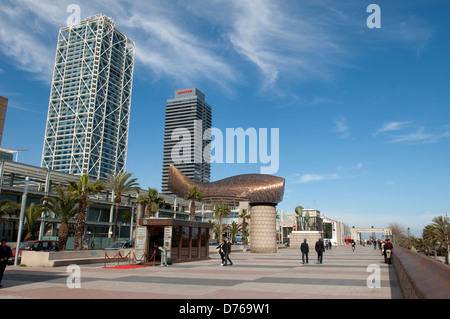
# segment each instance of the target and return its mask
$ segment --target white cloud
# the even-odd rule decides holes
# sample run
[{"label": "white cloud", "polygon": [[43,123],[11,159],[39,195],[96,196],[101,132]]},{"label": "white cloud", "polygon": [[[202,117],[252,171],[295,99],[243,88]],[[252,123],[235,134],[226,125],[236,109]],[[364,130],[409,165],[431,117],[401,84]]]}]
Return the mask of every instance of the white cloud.
[{"label": "white cloud", "polygon": [[425,132],[425,128],[421,127],[411,132],[409,132],[402,134],[393,134],[389,137],[391,138],[389,142],[390,143],[409,143],[418,144],[433,143],[437,142],[439,138],[437,135],[433,135]]},{"label": "white cloud", "polygon": [[326,174],[322,174],[310,173],[300,174],[296,173],[291,175],[288,180],[288,182],[294,184],[314,182],[320,181],[333,180],[347,178],[352,178],[356,176],[351,174],[352,172],[361,170],[363,167],[363,163],[359,162],[355,165],[349,167],[337,166],[336,173]]},{"label": "white cloud", "polygon": [[34,110],[26,107],[14,104],[8,104],[8,108],[16,109],[20,111],[30,112],[31,113],[42,114],[46,114],[46,113],[39,111]]},{"label": "white cloud", "polygon": [[336,174],[304,174],[302,175],[298,174],[294,174],[294,179],[292,183],[294,184],[301,183],[306,183],[318,181],[331,180],[338,179],[340,175]]},{"label": "white cloud", "polygon": [[359,162],[356,165],[348,167],[338,166],[337,169],[338,171],[343,172],[359,170],[361,170],[363,167],[364,166],[363,163]]},{"label": "white cloud", "polygon": [[187,29],[184,25],[175,23],[175,21],[163,16],[153,15],[149,16],[149,12],[145,11],[141,13],[136,9],[135,13],[126,19],[121,20],[122,29],[126,29],[129,36],[136,43],[136,60],[150,70],[156,74],[167,76],[185,85],[190,85],[199,79],[207,79],[218,83],[224,86],[228,83],[236,80],[233,69],[209,47],[207,43],[195,33]]},{"label": "white cloud", "polygon": [[230,25],[231,29],[226,34],[237,52],[256,65],[263,75],[265,86],[273,85],[284,74],[295,74],[297,78],[316,77],[326,78],[330,77],[328,68],[345,52],[339,45],[336,37],[329,34],[329,29],[325,30],[323,22],[318,24],[316,19],[308,13],[308,6],[304,3],[295,3],[295,9],[285,7],[279,2],[264,0],[245,1],[235,0],[232,2],[233,10],[230,16],[231,21]]},{"label": "white cloud", "polygon": [[327,98],[321,97],[314,97],[313,100],[307,105],[316,105],[323,104],[336,103],[336,101]]},{"label": "white cloud", "polygon": [[[81,18],[102,12],[115,20],[117,27],[136,43],[136,62],[154,76],[189,85],[201,81],[211,81],[225,88],[236,82],[244,83],[249,79],[247,75],[253,66],[262,74],[262,88],[274,86],[288,80],[319,78],[328,80],[333,78],[332,68],[352,66],[347,50],[352,46],[347,37],[357,35],[355,17],[349,15],[359,5],[357,1],[336,8],[332,1],[315,2],[256,0],[249,1],[233,0],[218,0],[205,2],[199,0],[170,2],[153,0],[142,2],[127,0],[118,1],[94,0],[79,0],[75,3],[81,8]],[[30,72],[47,81],[51,78],[58,29],[65,25],[69,14],[66,8],[74,1],[70,0],[19,0],[2,3],[0,14],[0,51],[9,57],[16,67]],[[389,38],[402,39],[408,43],[416,43],[419,37],[420,48],[431,36],[430,30],[413,26],[417,19],[410,18],[395,28]],[[328,103],[327,99],[318,98],[311,104]],[[360,42],[357,47],[353,46],[353,50],[360,50]]]},{"label": "white cloud", "polygon": [[389,122],[384,124],[381,128],[377,130],[375,134],[388,132],[401,130],[411,125],[411,122],[409,121],[397,122],[399,121],[392,121],[394,122]]},{"label": "white cloud", "polygon": [[435,33],[431,26],[429,26],[427,22],[414,16],[405,16],[400,19],[398,18],[395,20],[385,20],[392,22],[382,27],[383,31],[381,34],[383,36],[388,40],[393,41],[399,41],[419,53],[424,49]]},{"label": "white cloud", "polygon": [[450,138],[450,126],[448,125],[441,128],[435,128],[432,130],[426,129],[425,127],[416,125],[410,121],[404,121],[400,122],[389,122],[385,124],[372,135],[375,137],[380,136],[386,139],[388,143],[424,144],[432,143],[436,143],[445,138]]},{"label": "white cloud", "polygon": [[[226,88],[228,83],[236,81],[238,72],[222,58],[217,50],[208,39],[202,38],[202,32],[194,25],[190,19],[186,19],[186,10],[180,10],[178,5],[168,6],[166,2],[152,1],[143,3],[134,1],[124,1],[117,3],[101,0],[77,1],[81,11],[81,19],[101,12],[113,18],[117,28],[136,43],[136,63],[140,64],[154,75],[177,81],[179,85],[195,85],[198,80],[213,81]],[[45,0],[39,1],[22,0],[3,4],[0,13],[0,51],[11,58],[9,62],[18,68],[30,72],[40,79],[49,82],[52,74],[58,30],[66,25],[67,19],[72,12],[67,12],[67,7],[72,1],[53,1]]]},{"label": "white cloud", "polygon": [[349,138],[350,136],[350,132],[349,127],[346,122],[346,118],[342,117],[340,117],[334,121],[335,126],[334,128],[334,132],[338,133],[340,138]]},{"label": "white cloud", "polygon": [[[0,14],[0,50],[7,56],[11,58],[11,61],[15,61],[14,65],[18,68],[35,74],[38,78],[49,81],[51,77],[54,58],[54,52],[51,48],[35,38],[30,32],[26,32],[15,24],[9,24],[7,19],[3,19]],[[53,56],[53,58],[48,57]]]}]

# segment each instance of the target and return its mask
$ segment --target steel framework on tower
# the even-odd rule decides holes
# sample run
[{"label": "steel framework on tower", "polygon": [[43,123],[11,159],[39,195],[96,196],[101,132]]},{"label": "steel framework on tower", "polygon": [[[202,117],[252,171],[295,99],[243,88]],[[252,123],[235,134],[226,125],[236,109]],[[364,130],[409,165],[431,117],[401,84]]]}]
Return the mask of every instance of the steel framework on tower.
[{"label": "steel framework on tower", "polygon": [[112,19],[102,14],[97,14],[77,24],[60,29],[58,38],[42,157],[42,167],[72,174],[87,174],[93,178],[104,179],[108,173],[113,174],[125,171],[128,138],[135,46],[133,42],[117,29]]}]

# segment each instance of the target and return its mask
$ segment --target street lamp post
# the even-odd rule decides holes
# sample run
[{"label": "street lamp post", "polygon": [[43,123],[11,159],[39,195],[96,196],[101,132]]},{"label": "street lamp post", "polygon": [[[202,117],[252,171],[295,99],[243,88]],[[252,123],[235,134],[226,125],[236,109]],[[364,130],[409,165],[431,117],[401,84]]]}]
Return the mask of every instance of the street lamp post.
[{"label": "street lamp post", "polygon": [[21,208],[19,220],[19,225],[17,239],[15,257],[14,262],[14,266],[17,266],[18,256],[19,253],[20,239],[22,231],[24,218],[25,213],[26,205],[28,190],[29,177],[26,177],[25,182],[24,189],[22,197]]}]

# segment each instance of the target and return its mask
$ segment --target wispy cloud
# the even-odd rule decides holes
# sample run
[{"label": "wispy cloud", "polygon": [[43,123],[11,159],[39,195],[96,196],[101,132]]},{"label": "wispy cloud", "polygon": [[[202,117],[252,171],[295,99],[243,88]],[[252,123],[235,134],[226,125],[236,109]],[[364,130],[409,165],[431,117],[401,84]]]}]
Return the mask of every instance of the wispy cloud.
[{"label": "wispy cloud", "polygon": [[364,167],[363,163],[359,162],[356,165],[350,166],[349,167],[339,166],[337,168],[338,171],[345,172],[351,171],[360,170]]},{"label": "wispy cloud", "polygon": [[339,134],[339,137],[343,139],[351,137],[350,136],[350,131],[349,127],[346,122],[346,118],[344,117],[340,117],[334,120],[334,127],[333,131]]},{"label": "wispy cloud", "polygon": [[296,180],[292,183],[307,183],[311,182],[329,180],[338,179],[340,175],[336,174],[305,174],[299,175],[301,174],[295,174]]},{"label": "wispy cloud", "polygon": [[37,111],[20,105],[14,104],[9,103],[7,107],[12,109],[16,109],[16,110],[28,112],[38,114],[45,114],[45,113],[41,111]]},{"label": "wispy cloud", "polygon": [[288,74],[297,73],[299,79],[303,76],[309,77],[313,76],[325,78],[329,76],[328,69],[345,50],[339,45],[337,39],[321,24],[314,23],[313,17],[308,14],[309,9],[308,5],[296,3],[296,10],[285,7],[278,2],[268,0],[246,1],[233,0],[234,12],[232,16],[232,30],[227,35],[237,51],[256,65],[263,74],[265,85],[270,85],[279,79],[282,74]]},{"label": "wispy cloud", "polygon": [[434,31],[431,26],[429,26],[427,22],[415,16],[405,16],[400,20],[395,20],[396,22],[388,24],[382,27],[383,31],[381,34],[383,36],[388,40],[393,41],[398,41],[419,53],[423,50],[434,35]]},{"label": "wispy cloud", "polygon": [[[179,10],[179,5],[169,6],[164,2],[156,1],[149,1],[144,3],[128,0],[112,4],[105,0],[77,1],[81,11],[81,19],[102,12],[114,19],[117,27],[136,43],[136,63],[144,67],[139,69],[148,71],[155,77],[161,77],[175,81],[179,85],[195,85],[199,80],[216,82],[226,89],[228,83],[236,82],[238,72],[233,66],[225,61],[209,39],[202,38],[204,33],[190,20],[186,18],[186,10]],[[72,12],[67,12],[67,7],[74,1],[66,0],[56,2],[47,0],[37,1],[21,0],[3,4],[0,13],[0,51],[11,58],[10,63],[19,69],[26,70],[40,79],[50,81],[52,74],[58,30],[66,25],[67,19]]]},{"label": "wispy cloud", "polygon": [[337,102],[331,99],[323,97],[314,97],[310,103],[307,105],[317,105],[322,104],[337,103]]},{"label": "wispy cloud", "polygon": [[[360,6],[357,0],[336,9],[333,1],[314,2],[257,0],[248,1],[234,0],[218,0],[206,2],[199,0],[170,2],[153,0],[142,2],[127,0],[118,1],[96,0],[79,0],[75,3],[81,8],[81,18],[102,12],[113,18],[118,28],[136,43],[136,62],[155,78],[161,78],[188,85],[202,81],[214,82],[223,87],[227,88],[236,83],[245,83],[254,68],[261,73],[261,87],[266,88],[297,80],[316,78],[328,80],[333,79],[335,67],[353,67],[350,51],[355,49],[347,39],[353,35],[360,35],[355,27],[357,19],[353,16],[354,8]],[[18,0],[2,2],[0,14],[0,51],[12,59],[15,66],[47,81],[51,80],[58,29],[64,26],[69,15],[66,8],[74,2],[70,0]],[[416,17],[405,17],[404,21],[395,27],[384,27],[380,30],[390,34],[380,35],[379,41],[398,40],[422,49],[432,35],[432,29],[421,27]],[[319,98],[312,103],[326,103],[330,101]],[[358,51],[361,46],[358,41]]]},{"label": "wispy cloud", "polygon": [[130,36],[136,44],[136,60],[148,69],[158,75],[162,75],[168,77],[186,85],[190,85],[200,79],[205,79],[216,82],[223,86],[230,82],[234,82],[236,78],[232,67],[227,64],[224,59],[219,56],[215,53],[213,48],[209,47],[207,42],[192,30],[188,30],[184,25],[175,23],[175,21],[163,16],[153,15],[149,16],[148,12],[140,13],[137,9],[133,15],[122,21],[121,26],[129,31]]},{"label": "wispy cloud", "polygon": [[65,20],[67,14],[65,13],[67,1],[58,1],[58,6],[53,2],[46,0],[38,1],[22,0],[2,2],[2,10],[0,10],[0,51],[11,59],[7,62],[22,70],[29,72],[35,78],[47,82],[51,82],[55,52],[58,28],[62,26]]},{"label": "wispy cloud", "polygon": [[423,126],[418,125],[411,121],[394,121],[383,124],[382,127],[375,131],[373,136],[385,139],[387,143],[423,144],[436,143],[446,138],[450,138],[450,126],[448,125],[438,128],[428,129]]},{"label": "wispy cloud", "polygon": [[383,126],[374,133],[376,134],[385,133],[387,132],[398,131],[408,127],[413,123],[409,121],[402,121],[404,122],[398,121],[392,121],[394,122],[390,122],[383,124]]},{"label": "wispy cloud", "polygon": [[347,167],[339,166],[336,168],[336,172],[332,173],[324,174],[310,173],[300,174],[296,173],[291,175],[289,178],[289,183],[292,184],[306,183],[323,181],[340,179],[345,178],[351,178],[356,176],[351,173],[363,169],[363,163],[360,162],[355,165]]}]

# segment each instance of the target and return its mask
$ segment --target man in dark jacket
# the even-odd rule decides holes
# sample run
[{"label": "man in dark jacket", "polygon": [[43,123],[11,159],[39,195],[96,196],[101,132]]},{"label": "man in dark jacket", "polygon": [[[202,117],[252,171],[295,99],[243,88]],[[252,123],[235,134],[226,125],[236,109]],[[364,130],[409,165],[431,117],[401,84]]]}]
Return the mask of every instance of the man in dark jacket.
[{"label": "man in dark jacket", "polygon": [[301,245],[300,249],[302,253],[302,261],[304,265],[305,263],[305,256],[306,258],[306,263],[308,263],[309,244],[308,246],[307,242],[307,239],[305,238],[303,243]]},{"label": "man in dark jacket", "polygon": [[224,261],[223,266],[226,266],[228,261],[229,261],[231,267],[233,264],[229,256],[231,252],[231,243],[228,238],[225,238],[225,243],[223,247],[224,252],[225,256],[224,257]]},{"label": "man in dark jacket", "polygon": [[384,246],[384,250],[385,262],[386,263],[390,264],[391,262],[391,255],[393,247],[392,242],[388,239],[386,239],[386,242]]},{"label": "man in dark jacket", "polygon": [[323,253],[325,249],[323,243],[320,237],[319,239],[315,245],[315,251],[317,252],[318,256],[318,263],[321,264],[322,264],[323,257]]},{"label": "man in dark jacket", "polygon": [[6,245],[7,241],[6,239],[2,239],[1,241],[0,252],[0,288],[2,287],[1,283],[2,283],[3,274],[7,264],[8,259],[12,257],[12,252],[10,247]]}]

